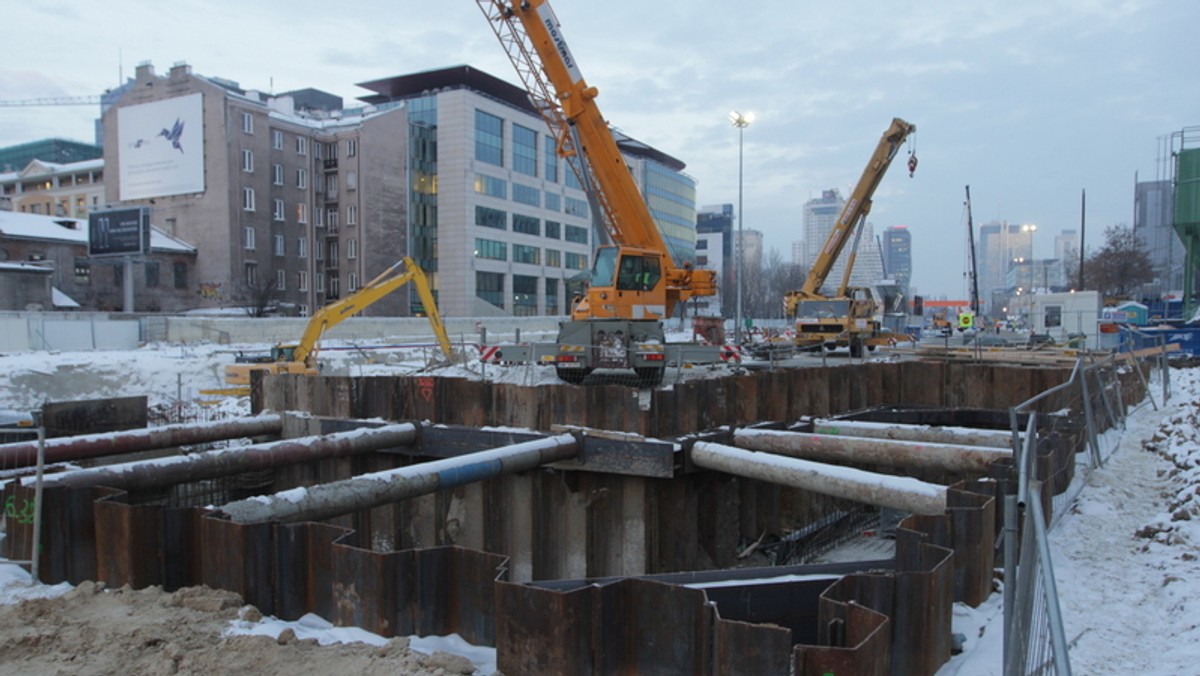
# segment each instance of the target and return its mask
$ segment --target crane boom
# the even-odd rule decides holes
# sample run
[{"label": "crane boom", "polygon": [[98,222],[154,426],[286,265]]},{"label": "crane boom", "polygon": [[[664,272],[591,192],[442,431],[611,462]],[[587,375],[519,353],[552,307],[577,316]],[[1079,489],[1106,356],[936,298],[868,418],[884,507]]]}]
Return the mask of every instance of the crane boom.
[{"label": "crane boom", "polygon": [[853,191],[841,212],[821,251],[818,255],[800,291],[789,293],[789,311],[796,300],[804,298],[821,298],[820,290],[832,268],[860,221],[866,217],[872,207],[872,197],[896,154],[907,137],[915,131],[915,126],[899,118],[894,118],[889,128],[885,131]]},{"label": "crane boom", "polygon": [[595,185],[594,197],[600,208],[600,219],[614,247],[600,247],[596,253],[590,290],[572,311],[572,319],[660,319],[671,315],[676,305],[696,295],[716,294],[715,272],[676,266],[607,123],[596,104],[598,90],[586,82],[562,34],[557,18],[547,0],[476,0],[522,80],[533,103],[549,127],[561,157],[582,159],[582,168],[592,180],[581,180],[582,185]]}]

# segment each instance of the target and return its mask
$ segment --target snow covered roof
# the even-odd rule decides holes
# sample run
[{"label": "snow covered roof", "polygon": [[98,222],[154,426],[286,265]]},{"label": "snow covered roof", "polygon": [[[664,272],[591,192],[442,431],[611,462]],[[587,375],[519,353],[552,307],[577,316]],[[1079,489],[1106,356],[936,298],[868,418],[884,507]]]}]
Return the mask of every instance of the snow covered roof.
[{"label": "snow covered roof", "polygon": [[[32,239],[65,242],[86,245],[88,241],[87,220],[81,219],[55,217],[17,212],[0,211],[0,238]],[[151,230],[151,250],[161,252],[196,253],[196,248],[169,235],[152,225]]]},{"label": "snow covered roof", "polygon": [[52,287],[52,303],[55,308],[79,308],[82,306],[66,294],[55,287]]}]

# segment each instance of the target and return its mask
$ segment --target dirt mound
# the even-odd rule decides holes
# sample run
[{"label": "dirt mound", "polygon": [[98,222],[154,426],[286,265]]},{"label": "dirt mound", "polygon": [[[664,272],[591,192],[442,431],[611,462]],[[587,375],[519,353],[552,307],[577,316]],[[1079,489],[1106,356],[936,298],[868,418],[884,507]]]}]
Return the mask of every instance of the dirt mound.
[{"label": "dirt mound", "polygon": [[467,658],[446,653],[427,655],[410,650],[407,638],[394,638],[381,647],[361,643],[321,646],[316,639],[298,639],[290,628],[275,637],[225,634],[232,620],[255,620],[261,617],[253,607],[244,606],[238,594],[196,586],[167,594],[159,589],[106,589],[102,583],[85,582],[62,596],[26,600],[13,605],[0,605],[0,660],[5,672],[35,676],[67,674],[106,676],[110,674],[152,675],[179,674],[252,674],[343,673],[367,675],[400,674],[472,674],[475,668]]}]

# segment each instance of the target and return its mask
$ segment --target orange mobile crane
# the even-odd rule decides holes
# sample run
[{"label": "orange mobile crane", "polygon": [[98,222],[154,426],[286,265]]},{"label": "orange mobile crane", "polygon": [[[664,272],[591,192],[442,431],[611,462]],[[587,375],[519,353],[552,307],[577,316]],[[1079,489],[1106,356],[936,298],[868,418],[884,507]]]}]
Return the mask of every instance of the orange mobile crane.
[{"label": "orange mobile crane", "polygon": [[561,323],[553,362],[561,380],[578,384],[596,368],[634,369],[643,385],[660,384],[669,357],[662,322],[691,297],[716,294],[715,272],[675,264],[605,119],[596,104],[598,90],[585,81],[563,37],[558,21],[547,0],[477,0],[528,92],[531,101],[546,122],[557,145],[558,156],[565,157],[589,194],[611,244],[596,249],[587,293],[574,301],[569,321]]},{"label": "orange mobile crane", "polygon": [[[796,327],[795,344],[800,347],[849,347],[852,356],[861,357],[864,346],[871,349],[888,338],[880,336],[880,324],[875,316],[878,308],[869,287],[848,287],[854,256],[850,257],[840,285],[832,295],[823,295],[821,289],[834,264],[854,233],[859,232],[872,205],[872,197],[893,159],[907,137],[915,131],[915,126],[896,117],[882,136],[861,177],[841,212],[801,289],[787,292],[784,299],[786,315],[794,319]],[[908,160],[910,175],[916,168],[916,157],[913,153]]]}]

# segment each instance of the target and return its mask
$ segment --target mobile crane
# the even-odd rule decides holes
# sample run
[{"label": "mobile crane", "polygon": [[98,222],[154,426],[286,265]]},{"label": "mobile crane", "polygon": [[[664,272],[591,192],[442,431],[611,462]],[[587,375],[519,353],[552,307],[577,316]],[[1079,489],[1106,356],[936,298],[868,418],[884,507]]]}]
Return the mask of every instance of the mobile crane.
[{"label": "mobile crane", "polygon": [[476,0],[507,53],[536,108],[546,122],[556,143],[558,155],[565,158],[589,193],[611,244],[596,249],[587,293],[573,302],[570,321],[561,323],[553,362],[560,379],[576,385],[596,368],[634,369],[645,386],[661,383],[667,360],[662,320],[671,316],[676,306],[693,297],[716,294],[715,271],[676,266],[596,101],[598,90],[585,81],[563,37],[558,20],[547,0]]},{"label": "mobile crane", "polygon": [[377,276],[357,291],[344,298],[324,306],[312,316],[299,342],[280,344],[272,347],[269,355],[253,356],[239,356],[234,364],[227,365],[225,369],[226,384],[238,386],[249,386],[251,371],[263,371],[270,374],[296,373],[314,375],[318,373],[317,357],[319,349],[318,342],[326,331],[410,282],[414,284],[442,352],[447,360],[454,361],[451,344],[426,276],[419,266],[410,257],[405,257]]},{"label": "mobile crane", "polygon": [[[907,137],[915,131],[915,126],[899,118],[894,118],[889,128],[885,131],[815,261],[802,288],[785,294],[784,303],[786,315],[795,319],[797,347],[807,348],[824,346],[830,348],[849,346],[852,357],[861,357],[864,346],[871,349],[888,339],[880,336],[880,324],[876,317],[876,303],[869,288],[848,286],[853,257],[849,261],[841,283],[832,296],[823,295],[821,289],[834,264],[854,233],[859,232],[872,205],[872,197],[895,156]],[[916,155],[911,153],[907,164],[911,175],[917,163]]]}]

